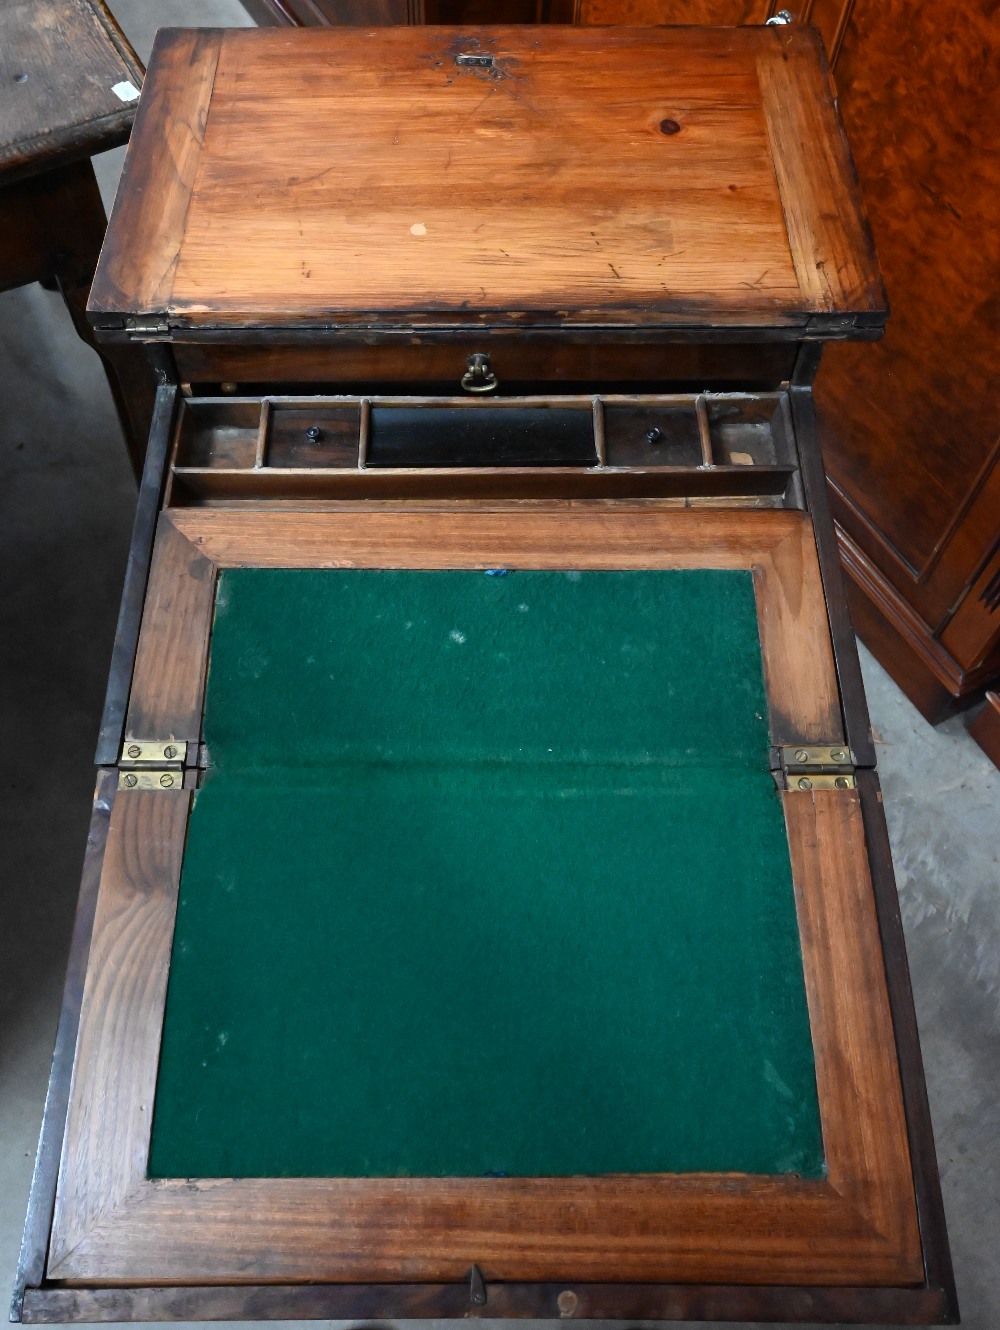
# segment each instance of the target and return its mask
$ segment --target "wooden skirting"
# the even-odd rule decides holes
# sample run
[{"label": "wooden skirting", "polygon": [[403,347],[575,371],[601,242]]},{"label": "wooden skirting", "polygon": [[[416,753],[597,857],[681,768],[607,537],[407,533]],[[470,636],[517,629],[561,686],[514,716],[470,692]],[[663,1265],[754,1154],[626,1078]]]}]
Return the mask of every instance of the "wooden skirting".
[{"label": "wooden skirting", "polygon": [[932,634],[928,628],[838,523],[836,528],[843,566],[848,576],[848,592],[853,620],[859,637],[927,720],[934,725],[975,703],[997,672],[994,665],[966,672]]}]

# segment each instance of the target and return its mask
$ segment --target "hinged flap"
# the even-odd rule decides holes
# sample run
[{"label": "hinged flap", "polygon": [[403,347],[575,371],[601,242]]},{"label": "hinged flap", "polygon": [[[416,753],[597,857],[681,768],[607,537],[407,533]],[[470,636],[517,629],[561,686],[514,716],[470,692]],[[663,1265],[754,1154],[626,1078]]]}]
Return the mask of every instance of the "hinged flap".
[{"label": "hinged flap", "polygon": [[245,338],[250,330],[447,327],[752,328],[843,337],[882,326],[885,297],[817,33],[806,25],[690,28],[495,27],[470,31],[437,27],[317,30],[160,30],[89,307],[96,324],[132,314],[134,337],[208,327]]}]

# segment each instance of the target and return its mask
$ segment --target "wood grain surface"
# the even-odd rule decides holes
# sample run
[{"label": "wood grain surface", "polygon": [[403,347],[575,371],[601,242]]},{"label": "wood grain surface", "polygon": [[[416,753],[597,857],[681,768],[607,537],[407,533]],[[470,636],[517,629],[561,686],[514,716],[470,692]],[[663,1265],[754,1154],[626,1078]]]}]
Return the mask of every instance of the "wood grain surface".
[{"label": "wood grain surface", "polygon": [[44,1276],[55,1195],[89,951],[110,818],[117,781],[114,774],[103,769],[97,775],[91,819],[72,934],[64,990],[22,1240],[14,1284],[11,1313],[14,1320],[26,1285],[38,1285]]},{"label": "wood grain surface", "polygon": [[117,83],[129,82],[138,90],[142,85],[143,68],[103,0],[6,0],[0,10],[0,178],[4,181],[92,155],[127,141],[138,102],[124,100],[112,90]]},{"label": "wood grain surface", "polygon": [[124,739],[197,742],[200,736],[201,703],[214,603],[216,567],[164,517],[158,524],[137,647]]},{"label": "wood grain surface", "polygon": [[195,740],[201,717],[201,692],[214,585],[216,566],[327,567],[750,568],[754,574],[773,743],[843,742],[843,722],[818,563],[808,517],[792,511],[663,510],[617,505],[597,511],[569,503],[495,504],[487,511],[428,505],[416,511],[396,509],[309,512],[178,509],[162,519],[140,642],[127,733],[135,737],[164,734]]},{"label": "wood grain surface", "polygon": [[857,798],[848,792],[796,793],[785,795],[829,1178],[820,1182],[738,1175],[635,1176],[535,1179],[281,1179],[148,1181],[145,1167],[177,874],[183,845],[187,796],[129,793],[118,794],[99,900],[48,1270],[50,1278],[68,1281],[458,1281],[477,1263],[488,1280],[682,1280],[744,1284],[919,1285],[922,1268],[892,1032]]},{"label": "wood grain surface", "polygon": [[[916,1257],[920,1249],[905,1120],[871,877],[858,792],[794,791],[784,797],[803,953],[827,958],[827,965],[806,964],[806,979],[829,1181],[844,1199],[856,1205],[890,1245],[900,1245]],[[850,1067],[841,1060],[846,1044],[865,1049],[864,1057]],[[885,1185],[872,1189],[870,1179],[879,1178]]]},{"label": "wood grain surface", "polygon": [[[845,328],[855,321],[876,327],[884,317],[884,298],[816,34],[806,28],[659,29],[539,27],[399,29],[232,30],[221,33],[160,32],[130,152],[127,173],[90,304],[95,318],[157,310],[178,326],[324,326],[361,321],[621,325]],[[493,63],[488,67],[456,64],[462,52]]]},{"label": "wood grain surface", "polygon": [[[141,105],[154,108],[156,142],[149,147],[150,156],[130,143],[98,270],[91,292],[91,309],[96,299],[138,311],[157,308],[170,292],[205,130],[222,35],[215,29],[189,29],[158,33]],[[169,44],[170,58],[157,59],[161,45]]]},{"label": "wood grain surface", "polygon": [[113,804],[94,922],[83,997],[53,1228],[58,1237],[50,1251],[50,1266],[60,1241],[70,1248],[126,1203],[144,1169],[156,1074],[156,1061],[147,1058],[151,1037],[159,1043],[159,1020],[151,1026],[148,1015],[163,1011],[174,911],[190,797],[189,792],[125,792]]}]

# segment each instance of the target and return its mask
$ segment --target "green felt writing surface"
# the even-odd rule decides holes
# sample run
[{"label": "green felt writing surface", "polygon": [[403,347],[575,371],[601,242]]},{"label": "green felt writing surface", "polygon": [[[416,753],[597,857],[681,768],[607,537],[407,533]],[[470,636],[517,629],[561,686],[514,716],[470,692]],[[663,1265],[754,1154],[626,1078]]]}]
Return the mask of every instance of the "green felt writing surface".
[{"label": "green felt writing surface", "polygon": [[227,570],[220,580],[204,726],[214,765],[196,799],[185,853],[154,1114],[151,1176],[419,1176],[717,1171],[822,1174],[823,1158],[794,902],[780,801],[768,772],[766,711],[751,576],[739,572],[521,573]]}]

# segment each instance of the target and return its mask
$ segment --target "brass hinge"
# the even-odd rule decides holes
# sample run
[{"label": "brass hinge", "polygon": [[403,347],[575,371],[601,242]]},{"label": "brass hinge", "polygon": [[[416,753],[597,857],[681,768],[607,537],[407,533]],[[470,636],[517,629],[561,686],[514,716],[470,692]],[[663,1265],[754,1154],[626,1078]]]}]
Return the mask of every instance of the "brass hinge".
[{"label": "brass hinge", "polygon": [[166,319],[150,316],[138,317],[130,316],[125,319],[125,331],[140,337],[145,336],[162,335],[169,332],[169,325]]},{"label": "brass hinge", "polygon": [[804,791],[837,789],[847,790],[856,788],[853,755],[845,745],[798,745],[781,747],[778,751],[781,771],[775,770],[775,775],[783,777],[778,783],[783,789]]},{"label": "brass hinge", "polygon": [[157,741],[141,739],[127,739],[123,745],[118,764],[119,772],[118,789],[160,790],[180,789],[183,785],[184,773],[183,769],[188,747],[186,741],[169,740]]}]

